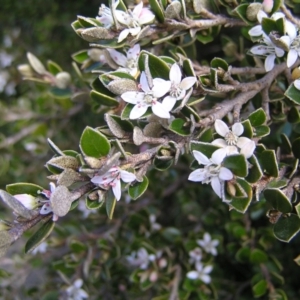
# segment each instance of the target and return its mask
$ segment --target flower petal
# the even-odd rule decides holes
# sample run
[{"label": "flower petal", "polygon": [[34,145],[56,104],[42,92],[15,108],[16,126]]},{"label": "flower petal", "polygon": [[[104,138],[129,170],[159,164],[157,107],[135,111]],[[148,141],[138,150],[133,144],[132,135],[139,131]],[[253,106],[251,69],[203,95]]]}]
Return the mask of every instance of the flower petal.
[{"label": "flower petal", "polygon": [[211,185],[214,191],[217,195],[217,196],[221,198],[221,185],[220,181],[218,177],[213,177],[211,180]]},{"label": "flower petal", "polygon": [[173,64],[170,70],[169,77],[170,81],[176,84],[180,84],[182,76],[182,75],[179,65],[175,63],[176,64]]},{"label": "flower petal", "polygon": [[285,19],[285,24],[284,22],[285,28],[285,32],[289,35],[292,40],[296,38],[297,34],[297,29],[295,25],[291,22],[290,21]]},{"label": "flower petal", "polygon": [[262,26],[261,25],[257,25],[255,26],[249,30],[248,34],[251,36],[259,36],[263,34]]},{"label": "flower petal", "polygon": [[128,61],[130,59],[136,60],[138,58],[140,51],[140,46],[139,44],[135,44],[134,46],[127,51],[127,57]]},{"label": "flower petal", "polygon": [[226,180],[231,180],[233,178],[233,174],[228,168],[222,167],[220,169],[219,177],[220,179],[225,181]]},{"label": "flower petal", "polygon": [[142,25],[145,24],[152,23],[154,21],[155,17],[155,15],[147,8],[143,8],[141,14],[140,14],[138,19],[140,24]]},{"label": "flower petal", "polygon": [[275,54],[271,54],[266,57],[265,64],[264,64],[266,72],[267,72],[271,71],[274,67],[275,63],[274,62],[276,57]]},{"label": "flower petal", "polygon": [[242,124],[240,123],[235,123],[234,125],[233,123],[232,130],[232,131],[235,135],[239,136],[244,132],[244,128]]},{"label": "flower petal", "polygon": [[148,91],[149,93],[150,89],[147,78],[145,72],[142,72],[141,75],[140,80],[140,84],[143,91],[147,93]]},{"label": "flower petal", "polygon": [[193,155],[199,164],[202,165],[200,164],[207,165],[211,163],[211,162],[205,155],[200,152],[196,150],[193,150]]},{"label": "flower petal", "polygon": [[168,96],[164,98],[162,102],[162,104],[165,108],[166,111],[171,111],[173,108],[177,100],[175,100],[177,99],[171,96]]},{"label": "flower petal", "polygon": [[298,53],[295,49],[291,49],[288,53],[287,58],[287,66],[288,68],[292,66],[296,61],[298,57]]},{"label": "flower petal", "polygon": [[167,81],[163,79],[159,78],[155,78],[154,80],[153,78],[153,86],[152,90],[153,92],[153,96],[159,98],[165,95],[170,90],[171,86],[171,81]]},{"label": "flower petal", "polygon": [[191,271],[187,273],[187,276],[188,278],[193,280],[198,279],[199,275],[200,274],[196,271]]},{"label": "flower petal", "polygon": [[250,140],[249,142],[244,145],[244,147],[242,147],[240,153],[244,155],[247,159],[251,157],[252,156],[254,151],[256,147],[256,145],[254,141]]},{"label": "flower petal", "polygon": [[300,79],[298,79],[294,81],[294,85],[296,89],[297,88],[299,91],[300,89]]},{"label": "flower petal", "polygon": [[219,119],[218,118],[215,122],[214,126],[216,131],[219,135],[223,136],[223,137],[230,131],[226,123]]},{"label": "flower petal", "polygon": [[122,30],[120,34],[119,35],[118,39],[118,43],[122,42],[128,35],[129,33],[129,29],[125,28],[127,29]]},{"label": "flower petal", "polygon": [[44,215],[47,214],[51,213],[52,211],[52,209],[50,205],[50,201],[46,203],[45,203],[40,210],[40,214]]},{"label": "flower petal", "polygon": [[121,96],[122,99],[127,102],[132,104],[136,104],[144,101],[145,93],[141,92],[131,91],[129,91],[124,93]]},{"label": "flower petal", "polygon": [[184,90],[188,90],[190,88],[195,84],[197,80],[196,77],[190,77],[192,76],[188,77],[187,77],[182,80],[179,86],[180,88]]},{"label": "flower petal", "polygon": [[223,139],[219,138],[214,140],[210,143],[213,145],[220,147],[226,147],[227,145],[226,141]]},{"label": "flower petal", "polygon": [[119,52],[113,49],[107,49],[107,50],[109,53],[112,59],[120,66],[125,67],[127,62],[127,60],[126,56]]},{"label": "flower petal", "polygon": [[200,182],[206,179],[207,177],[207,172],[203,168],[201,169],[197,169],[195,170],[189,175],[188,180],[195,182]]},{"label": "flower petal", "polygon": [[163,103],[161,103],[157,101],[156,101],[152,103],[152,110],[154,114],[161,118],[165,118],[169,119],[170,118],[170,114],[169,113],[166,109],[162,104]]},{"label": "flower petal", "polygon": [[215,151],[212,155],[211,160],[213,163],[218,165],[222,163],[222,162],[226,156],[227,153],[225,148],[221,148],[223,149],[219,149]]},{"label": "flower petal", "polygon": [[129,118],[132,119],[137,119],[144,115],[146,113],[147,109],[150,105],[138,104],[136,104],[132,109],[130,113],[130,114]]},{"label": "flower petal", "polygon": [[207,284],[209,284],[211,281],[211,277],[209,275],[205,274],[200,274],[199,279],[200,277],[200,280]]},{"label": "flower petal", "polygon": [[120,170],[120,176],[122,180],[123,181],[127,183],[132,182],[135,180],[136,180],[136,178],[135,174],[132,173],[124,170]]},{"label": "flower petal", "polygon": [[119,201],[121,197],[121,183],[119,179],[115,179],[113,182],[112,189],[113,193],[116,198],[117,201]]}]

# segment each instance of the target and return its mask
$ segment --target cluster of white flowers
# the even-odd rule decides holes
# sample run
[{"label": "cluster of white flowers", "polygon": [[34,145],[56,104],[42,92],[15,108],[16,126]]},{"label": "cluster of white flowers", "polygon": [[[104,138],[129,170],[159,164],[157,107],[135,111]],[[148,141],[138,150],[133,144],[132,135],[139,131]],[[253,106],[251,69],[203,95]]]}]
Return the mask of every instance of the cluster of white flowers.
[{"label": "cluster of white flowers", "polygon": [[[298,34],[298,29],[291,21],[287,20],[284,14],[280,12],[275,12],[270,18],[275,21],[281,18],[283,19],[284,27],[284,35],[278,37],[277,34],[271,32],[268,36],[263,30],[262,25],[257,25],[249,30],[249,35],[252,37],[261,37],[261,43],[251,48],[250,51],[252,54],[265,57],[265,70],[268,72],[274,68],[275,62],[276,57],[283,57],[286,51],[287,53],[287,67],[291,67],[296,61],[300,53],[300,38]],[[258,23],[262,23],[263,18],[269,18],[267,14],[264,11],[260,10],[257,15]]]},{"label": "cluster of white flowers", "polygon": [[120,33],[118,39],[118,43],[122,42],[130,33],[133,36],[137,36],[142,29],[143,25],[152,23],[155,19],[155,15],[147,8],[143,8],[143,1],[136,5],[132,11],[128,10],[127,12],[116,9],[120,1],[115,1],[113,4],[111,9],[102,4],[99,10],[99,16],[95,17],[107,28],[109,28],[115,25],[111,10],[113,8],[117,23],[118,21],[124,28]]},{"label": "cluster of white flowers", "polygon": [[204,165],[204,168],[200,168],[195,170],[190,174],[188,179],[195,182],[210,183],[215,193],[225,201],[224,190],[224,182],[233,179],[233,174],[229,169],[222,166],[222,163],[225,157],[231,155],[240,154],[244,155],[247,159],[252,156],[256,146],[255,142],[245,137],[240,137],[244,130],[242,123],[235,123],[232,127],[232,132],[224,122],[220,120],[216,120],[215,125],[216,132],[225,139],[220,138],[213,141],[212,144],[221,147],[213,153],[211,158],[206,157],[203,153],[195,150],[193,152],[194,157],[200,165]]},{"label": "cluster of white flowers", "polygon": [[[153,78],[153,87],[150,87],[145,72],[142,72],[140,79],[140,84],[141,92],[131,91],[126,92],[121,95],[123,100],[134,105],[133,109],[131,110],[129,118],[132,119],[138,119],[144,115],[150,106],[153,112],[157,117],[169,119],[171,117],[170,112],[173,108],[177,100],[183,99],[186,94],[186,91],[190,89],[196,83],[196,78],[192,76],[182,79],[182,74],[180,68],[177,64],[173,64],[170,70],[169,77],[170,80],[165,80],[161,78]],[[168,93],[168,95],[161,102],[158,100]]]},{"label": "cluster of white flowers", "polygon": [[216,247],[218,246],[219,242],[218,240],[212,240],[210,235],[208,234],[210,233],[205,233],[203,237],[203,240],[197,240],[197,244],[203,249],[197,247],[189,252],[189,257],[190,255],[189,262],[190,264],[195,266],[195,270],[189,271],[186,276],[190,279],[194,280],[199,279],[208,285],[211,281],[211,277],[209,275],[211,272],[213,268],[214,267],[210,265],[204,266],[202,262],[201,263],[202,255],[202,249],[207,253],[209,253],[215,256],[217,255],[217,251]]}]

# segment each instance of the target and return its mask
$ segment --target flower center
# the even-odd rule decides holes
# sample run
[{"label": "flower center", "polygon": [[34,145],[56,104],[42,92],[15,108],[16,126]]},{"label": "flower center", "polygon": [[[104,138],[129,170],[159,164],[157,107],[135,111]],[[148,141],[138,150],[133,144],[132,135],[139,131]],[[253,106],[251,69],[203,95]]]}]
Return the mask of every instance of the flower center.
[{"label": "flower center", "polygon": [[225,136],[224,138],[227,144],[231,146],[236,145],[237,145],[238,137],[239,136],[237,136],[231,131],[229,131]]},{"label": "flower center", "polygon": [[176,84],[172,82],[172,83],[171,87],[170,92],[169,92],[172,97],[177,98],[179,97],[182,91],[182,90],[179,86],[179,84]]},{"label": "flower center", "polygon": [[128,69],[133,69],[137,67],[137,61],[134,59],[129,59],[128,61],[127,59],[126,66]]},{"label": "flower center", "polygon": [[149,105],[152,105],[154,101],[155,103],[156,99],[155,96],[154,98],[152,92],[148,92],[147,94],[146,92],[143,100],[143,102]]}]

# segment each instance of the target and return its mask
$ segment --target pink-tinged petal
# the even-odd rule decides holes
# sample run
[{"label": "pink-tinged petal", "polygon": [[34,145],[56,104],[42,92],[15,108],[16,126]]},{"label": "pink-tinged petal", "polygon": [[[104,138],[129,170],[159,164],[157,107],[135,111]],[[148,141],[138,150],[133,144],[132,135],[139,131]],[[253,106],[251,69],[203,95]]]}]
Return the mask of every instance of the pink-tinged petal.
[{"label": "pink-tinged petal", "polygon": [[147,109],[150,106],[148,105],[136,104],[131,111],[130,114],[129,118],[132,119],[137,119],[141,117],[146,113]]},{"label": "pink-tinged petal", "polygon": [[220,199],[221,197],[221,185],[220,181],[218,177],[213,177],[211,180],[211,185],[213,190]]},{"label": "pink-tinged petal", "polygon": [[265,67],[266,72],[267,72],[271,71],[274,67],[275,63],[275,58],[276,58],[275,54],[271,54],[266,57],[264,65]]},{"label": "pink-tinged petal", "polygon": [[187,273],[187,277],[192,280],[195,280],[199,278],[199,273],[196,271],[191,271]]},{"label": "pink-tinged petal", "polygon": [[257,25],[255,26],[248,31],[250,32],[248,32],[250,36],[259,36],[263,34],[262,27],[261,25]]},{"label": "pink-tinged petal", "polygon": [[152,23],[154,21],[155,17],[155,15],[147,8],[143,8],[141,14],[140,14],[138,19],[140,24],[142,25],[145,24]]},{"label": "pink-tinged petal", "polygon": [[230,180],[233,178],[233,173],[228,169],[224,167],[222,167],[220,168],[219,177],[220,179],[225,181]]},{"label": "pink-tinged petal", "polygon": [[153,92],[153,96],[159,98],[165,95],[166,93],[170,91],[171,85],[171,81],[167,81],[163,79],[159,78],[155,78],[154,80],[153,78],[153,86],[152,90]]},{"label": "pink-tinged petal", "polygon": [[254,141],[252,141],[248,142],[241,150],[240,153],[244,155],[247,159],[251,157],[252,156],[254,151],[256,147],[256,145]]},{"label": "pink-tinged petal", "polygon": [[130,91],[123,93],[121,96],[122,99],[127,102],[132,104],[136,104],[140,102],[143,102],[145,95],[145,93],[141,92]]},{"label": "pink-tinged petal", "polygon": [[139,17],[140,13],[141,14],[143,7],[143,1],[142,1],[137,5],[135,6],[132,12],[133,15],[137,17]]},{"label": "pink-tinged petal", "polygon": [[152,103],[152,110],[154,114],[161,118],[165,118],[169,119],[170,118],[170,114],[169,113],[162,104],[163,103],[161,103],[157,101],[156,101]]},{"label": "pink-tinged petal", "polygon": [[109,183],[114,179],[111,177],[109,172],[107,172],[103,175],[99,176],[94,176],[91,180],[92,183],[99,185],[107,185]]},{"label": "pink-tinged petal", "polygon": [[244,128],[242,124],[240,123],[235,123],[232,127],[232,131],[235,135],[239,136],[244,132]]},{"label": "pink-tinged petal", "polygon": [[219,139],[215,139],[214,142],[213,140],[211,144],[219,147],[226,147],[227,145],[226,141],[224,139],[218,138]]},{"label": "pink-tinged petal", "polygon": [[193,150],[193,155],[199,164],[206,165],[211,164],[211,162],[205,155],[200,152],[196,150]]},{"label": "pink-tinged petal", "polygon": [[113,49],[107,49],[107,50],[109,53],[112,59],[120,66],[125,67],[127,62],[127,60],[126,56],[119,52]]},{"label": "pink-tinged petal", "polygon": [[295,49],[291,49],[288,53],[287,58],[287,66],[288,68],[292,66],[296,61],[298,57],[298,54],[296,50]]},{"label": "pink-tinged petal", "polygon": [[132,182],[135,180],[136,180],[136,178],[135,174],[132,173],[127,171],[121,170],[120,172],[120,176],[122,180],[123,181],[127,183]]},{"label": "pink-tinged petal", "polygon": [[285,53],[286,52],[282,49],[278,47],[275,47],[275,53],[277,57],[283,57]]},{"label": "pink-tinged petal", "polygon": [[264,0],[262,4],[263,6],[264,11],[268,13],[270,13],[272,10],[274,3],[274,1],[272,0]]},{"label": "pink-tinged petal", "polygon": [[176,99],[176,98],[169,96],[168,96],[164,98],[162,102],[162,104],[165,108],[166,111],[171,111],[173,108],[177,100]]},{"label": "pink-tinged petal", "polygon": [[127,58],[130,59],[136,60],[138,58],[140,51],[140,46],[139,44],[135,44],[134,46],[127,51]]},{"label": "pink-tinged petal", "polygon": [[112,190],[115,197],[117,201],[119,201],[121,197],[121,185],[120,180],[117,179],[113,181]]},{"label": "pink-tinged petal", "polygon": [[148,91],[149,93],[150,89],[147,78],[145,72],[142,72],[141,74],[140,81],[140,85],[143,91],[147,93]]},{"label": "pink-tinged petal", "polygon": [[190,89],[196,82],[197,81],[196,77],[188,77],[184,78],[181,82],[179,86],[181,89],[186,90]]},{"label": "pink-tinged petal", "polygon": [[214,126],[216,131],[219,135],[223,136],[223,137],[230,131],[226,123],[219,119],[218,118],[215,122]]},{"label": "pink-tinged petal", "polygon": [[17,194],[12,196],[19,201],[24,207],[31,210],[37,207],[37,202],[35,197],[29,194]]},{"label": "pink-tinged petal", "polygon": [[299,91],[300,89],[300,80],[298,79],[294,81],[294,85],[296,89],[297,88]]},{"label": "pink-tinged petal", "polygon": [[50,205],[50,202],[48,202],[44,204],[40,210],[40,214],[41,214],[43,215],[48,214],[52,212],[52,209]]},{"label": "pink-tinged petal", "polygon": [[124,31],[123,29],[119,35],[118,39],[118,43],[122,42],[128,35],[129,33],[129,29],[124,29]]},{"label": "pink-tinged petal", "polygon": [[182,76],[182,75],[179,65],[175,63],[176,64],[173,64],[170,70],[169,77],[170,81],[176,84],[180,84]]},{"label": "pink-tinged petal", "polygon": [[226,156],[227,153],[226,148],[222,148],[217,150],[212,154],[211,160],[213,163],[218,165],[221,164]]},{"label": "pink-tinged petal", "polygon": [[188,180],[195,182],[200,182],[206,179],[207,178],[206,171],[203,169],[197,169],[195,170],[189,175]]}]

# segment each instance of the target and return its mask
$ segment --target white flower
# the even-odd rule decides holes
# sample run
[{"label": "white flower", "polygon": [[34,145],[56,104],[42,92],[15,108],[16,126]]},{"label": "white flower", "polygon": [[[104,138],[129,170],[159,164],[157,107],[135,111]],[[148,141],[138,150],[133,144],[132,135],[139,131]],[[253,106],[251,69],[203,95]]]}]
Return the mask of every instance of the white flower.
[{"label": "white flower", "polygon": [[190,251],[189,252],[189,257],[190,255],[189,262],[191,264],[192,264],[200,262],[200,261],[202,257],[202,250],[198,247],[196,247],[196,248]]},{"label": "white flower", "polygon": [[154,214],[150,214],[149,217],[150,224],[151,230],[152,231],[156,231],[161,229],[161,225],[160,224],[156,222],[156,216]]},{"label": "white flower", "polygon": [[[49,199],[42,202],[44,202],[44,204],[40,210],[40,214],[44,215],[53,212],[51,205],[51,203],[50,199],[51,195],[54,191],[56,187],[54,183],[51,182],[49,185],[50,187],[50,191],[48,190],[44,190],[40,193],[42,194],[47,198]],[[58,216],[53,213],[53,217],[52,219],[53,221],[57,221],[58,220]]]},{"label": "white flower", "polygon": [[222,166],[221,164],[226,154],[215,151],[209,160],[205,155],[198,151],[193,150],[193,154],[198,163],[204,165],[204,168],[196,169],[189,175],[188,179],[195,182],[210,183],[215,193],[222,199],[222,186],[223,182],[227,180],[232,180],[233,176],[232,172],[228,169]]},{"label": "white flower", "polygon": [[137,44],[133,46],[135,47],[130,48],[127,52],[127,56],[113,49],[107,49],[107,50],[110,54],[111,58],[120,66],[119,70],[128,73],[133,76],[135,76],[136,75],[138,70],[137,65],[137,60],[139,56],[140,50],[140,46],[141,45]]},{"label": "white flower", "polygon": [[183,99],[186,94],[187,89],[188,90],[194,85],[196,81],[196,77],[192,77],[192,76],[184,78],[185,79],[181,80],[182,76],[182,74],[179,66],[175,63],[176,64],[173,64],[170,70],[169,76],[171,84],[170,90],[169,92],[169,96],[165,97],[162,103],[166,102],[170,102],[169,106],[174,106],[177,100]]},{"label": "white flower", "polygon": [[300,54],[300,36],[296,34],[298,33],[296,32],[291,32],[291,34],[283,36],[279,39],[281,41],[285,43],[288,49],[287,62],[287,67],[291,67],[296,61],[298,57]]},{"label": "white flower", "polygon": [[3,68],[10,66],[14,58],[13,56],[9,54],[4,51],[1,51],[0,54],[0,66]]},{"label": "white flower", "polygon": [[294,81],[294,85],[296,89],[297,88],[299,91],[300,89],[300,79],[298,79]]},{"label": "white flower", "polygon": [[83,283],[82,279],[77,279],[71,286],[66,289],[67,297],[68,297],[67,300],[78,300],[87,299],[89,296],[86,291],[84,291],[81,287]]},{"label": "white flower", "polygon": [[205,283],[208,284],[211,282],[211,278],[208,274],[212,271],[213,267],[210,265],[203,267],[202,263],[199,262],[195,264],[196,270],[188,272],[187,275],[188,278],[194,280],[199,279]]},{"label": "white flower", "polygon": [[18,200],[21,204],[27,208],[27,209],[32,210],[38,207],[38,202],[34,196],[27,194],[17,194],[12,196]]},{"label": "white flower", "polygon": [[148,107],[151,107],[154,114],[161,118],[170,118],[169,111],[174,107],[166,103],[159,103],[158,99],[166,94],[170,90],[171,82],[158,78],[153,79],[153,85],[152,89],[150,89],[145,73],[146,72],[142,72],[140,80],[140,86],[143,92],[130,91],[126,92],[121,95],[122,99],[127,102],[135,105],[131,111],[129,118],[132,119],[137,119],[146,113]]},{"label": "white flower", "polygon": [[144,270],[148,268],[149,263],[155,260],[156,259],[156,255],[152,254],[150,254],[150,256],[145,248],[141,248],[137,251],[135,251],[131,253],[132,254],[126,257],[126,258],[130,265],[137,267]]},{"label": "white flower", "polygon": [[155,15],[147,8],[143,8],[143,1],[141,1],[138,5],[137,4],[133,10],[133,11],[128,10],[128,14],[121,16],[122,17],[117,16],[118,21],[122,24],[128,27],[121,32],[118,39],[118,43],[122,41],[130,34],[135,37],[141,30],[141,26],[145,24],[148,24],[153,22],[155,18]]},{"label": "white flower", "polygon": [[127,183],[134,182],[132,181],[136,180],[136,176],[132,173],[123,170],[118,167],[112,167],[103,175],[98,175],[94,176],[91,180],[93,183],[98,185],[101,187],[106,188],[111,187],[115,197],[117,201],[119,201],[121,197],[121,184],[120,180],[121,180]]},{"label": "white flower", "polygon": [[211,237],[209,233],[205,233],[203,237],[203,240],[197,240],[197,244],[202,247],[205,251],[205,252],[210,253],[215,256],[216,254],[217,256],[217,251],[216,247],[218,246],[219,242],[218,240],[212,240]]},{"label": "white flower", "polygon": [[224,121],[217,119],[214,124],[216,131],[220,136],[224,137],[224,139],[219,138],[214,140],[212,144],[223,148],[216,151],[224,152],[226,156],[227,155],[232,155],[240,153],[244,155],[247,159],[252,156],[256,146],[255,142],[246,137],[240,137],[244,131],[244,126],[240,123],[235,123],[232,127],[232,132],[228,127]]},{"label": "white flower", "polygon": [[43,241],[45,242],[43,242],[33,249],[31,253],[34,255],[38,254],[39,253],[45,253],[47,250],[48,245],[47,242]]}]

